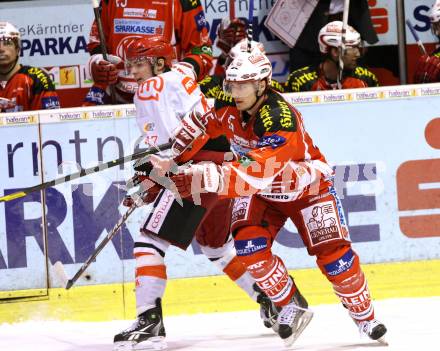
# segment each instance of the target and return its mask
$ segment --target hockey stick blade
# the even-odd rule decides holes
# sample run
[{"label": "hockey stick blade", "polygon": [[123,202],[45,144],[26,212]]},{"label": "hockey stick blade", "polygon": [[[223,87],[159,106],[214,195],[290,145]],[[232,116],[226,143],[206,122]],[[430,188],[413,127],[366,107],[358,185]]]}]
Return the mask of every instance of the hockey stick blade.
[{"label": "hockey stick blade", "polygon": [[146,149],[148,150],[143,151],[127,156],[123,157],[92,167],[86,169],[82,169],[81,171],[62,177],[34,186],[22,189],[19,191],[0,197],[0,203],[9,201],[26,196],[27,194],[70,181],[117,166],[121,164],[136,160],[145,156],[159,152],[170,148],[174,143],[171,142],[159,145]]}]

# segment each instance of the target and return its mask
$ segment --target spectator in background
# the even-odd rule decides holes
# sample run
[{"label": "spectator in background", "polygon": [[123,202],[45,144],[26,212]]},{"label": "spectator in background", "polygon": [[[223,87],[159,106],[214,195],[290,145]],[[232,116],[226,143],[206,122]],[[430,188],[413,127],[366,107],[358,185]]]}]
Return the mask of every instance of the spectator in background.
[{"label": "spectator in background", "polygon": [[164,0],[160,2],[153,0],[126,0],[123,8],[117,1],[101,0],[101,18],[105,35],[109,62],[103,59],[96,20],[92,25],[88,49],[91,55],[88,67],[95,84],[89,91],[85,99],[85,105],[99,105],[112,103],[110,96],[109,84],[115,86],[116,103],[132,103],[137,84],[123,67],[124,49],[134,40],[141,37],[160,35],[175,47],[177,58],[194,70],[198,80],[202,79],[208,73],[212,66],[212,50],[204,11],[199,0]]},{"label": "spectator in background", "polygon": [[[285,92],[295,92],[338,89],[339,61],[339,53],[341,49],[342,35],[342,21],[334,21],[324,26],[319,33],[318,40],[321,53],[321,60],[319,64],[304,67],[293,72],[289,75],[285,85]],[[357,61],[361,56],[362,51],[360,34],[349,25],[346,35],[346,48],[345,53],[342,57],[344,67],[340,84],[342,89],[374,87],[379,85],[376,76],[366,68],[357,65]]]},{"label": "spectator in background", "polygon": [[[237,17],[231,20],[228,18],[224,18],[218,27],[216,45],[221,51],[221,53],[217,60],[213,75],[206,76],[199,84],[201,90],[207,98],[217,98],[219,94],[224,94],[223,89],[223,82],[225,75],[225,71],[230,63],[239,53],[248,49],[248,43],[246,29],[246,23]],[[263,44],[259,42],[253,41],[251,43],[251,51],[258,49],[261,53],[265,54],[265,49]],[[270,83],[272,88],[280,92],[284,92],[284,86],[277,81],[272,79]]]},{"label": "spectator in background", "polygon": [[[438,47],[429,55],[425,55],[421,56],[418,62],[414,77],[414,83],[429,83],[440,82],[440,47]],[[437,0],[432,7],[429,14],[431,25],[431,29],[434,35],[440,38],[440,0]]]},{"label": "spectator in background", "polygon": [[[290,61],[290,72],[309,65],[316,65],[320,63],[321,58],[319,46],[316,39],[321,28],[328,23],[337,20],[342,21],[343,9],[344,0],[319,0],[317,5],[302,32],[294,48],[289,51]],[[368,6],[368,0],[360,0],[352,2],[350,7],[348,23],[358,31],[362,39],[370,44],[378,43],[378,37],[373,27]]]},{"label": "spectator in background", "polygon": [[16,27],[8,22],[0,22],[0,112],[9,112],[59,108],[60,106],[58,97],[55,91],[55,87],[48,74],[39,68],[35,67],[21,65],[19,62],[20,48],[21,47],[20,34]]}]

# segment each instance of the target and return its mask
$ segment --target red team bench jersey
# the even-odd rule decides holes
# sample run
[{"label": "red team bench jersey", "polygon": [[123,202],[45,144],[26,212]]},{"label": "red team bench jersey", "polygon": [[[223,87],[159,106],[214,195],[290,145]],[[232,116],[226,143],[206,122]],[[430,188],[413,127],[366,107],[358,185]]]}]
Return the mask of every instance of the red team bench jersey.
[{"label": "red team bench jersey", "polygon": [[50,109],[60,108],[59,100],[55,91],[55,87],[48,74],[39,68],[27,66],[22,66],[19,71],[12,76],[8,81],[0,81],[0,97],[7,100],[0,99],[0,106],[1,112],[27,111],[31,110]]},{"label": "red team bench jersey", "polygon": [[[200,54],[211,64],[212,59],[208,29],[203,9],[199,0],[102,0],[101,5],[101,18],[106,38],[108,53],[124,59],[124,47],[131,39],[151,35],[161,35],[175,47],[178,58],[192,56],[200,66],[207,63],[200,60]],[[91,29],[88,49],[91,54],[100,52],[99,44],[100,42],[96,22],[94,22]]]}]

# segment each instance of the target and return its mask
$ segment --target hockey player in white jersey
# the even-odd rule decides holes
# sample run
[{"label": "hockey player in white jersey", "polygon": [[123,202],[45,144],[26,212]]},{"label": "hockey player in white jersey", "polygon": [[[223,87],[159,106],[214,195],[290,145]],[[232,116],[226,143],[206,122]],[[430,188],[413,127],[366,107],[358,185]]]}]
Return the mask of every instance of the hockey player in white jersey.
[{"label": "hockey player in white jersey", "polygon": [[[146,217],[134,246],[134,256],[136,260],[136,271],[135,275],[137,320],[130,328],[116,335],[114,339],[114,350],[166,349],[165,334],[161,306],[161,299],[164,293],[167,279],[164,257],[167,250],[171,244],[184,249],[188,247],[195,235],[203,253],[253,299],[260,304],[260,313],[266,327],[278,328],[276,322],[278,311],[267,296],[262,293],[236,256],[232,238],[229,232],[230,215],[232,203],[229,199],[221,200],[217,194],[201,194],[199,199],[201,206],[196,206],[197,199],[183,200],[183,206],[179,205],[172,192],[151,181],[149,176],[153,166],[148,162],[138,162],[135,166],[135,182],[148,189],[148,193],[144,198],[144,203],[153,203],[153,209],[146,211]],[[208,105],[195,80],[191,66],[180,62],[170,69],[174,57],[172,47],[158,36],[135,40],[126,49],[127,66],[138,82],[139,87],[134,99],[137,113],[137,123],[144,136],[146,142],[151,145],[166,143],[182,125],[187,126],[186,131],[178,135],[172,149],[173,156],[183,152],[176,160],[184,163],[189,159],[194,162],[208,160],[222,164],[229,146],[225,138],[216,139],[205,145],[203,149],[193,156],[187,147],[187,138],[195,137],[189,112],[196,107],[204,111],[208,111]],[[129,206],[133,200],[128,196],[124,202]]]}]

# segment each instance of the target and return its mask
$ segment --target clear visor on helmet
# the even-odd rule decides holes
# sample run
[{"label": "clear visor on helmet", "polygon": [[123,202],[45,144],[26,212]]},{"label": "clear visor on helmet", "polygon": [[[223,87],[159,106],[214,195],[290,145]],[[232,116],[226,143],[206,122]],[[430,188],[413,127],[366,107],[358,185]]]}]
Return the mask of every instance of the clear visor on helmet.
[{"label": "clear visor on helmet", "polygon": [[130,70],[133,66],[142,65],[146,63],[151,64],[149,65],[154,66],[155,62],[155,58],[151,57],[147,57],[143,56],[145,57],[137,57],[130,59],[126,59],[125,62],[125,67],[127,71],[131,71]]},{"label": "clear visor on helmet", "polygon": [[0,42],[5,46],[15,46],[17,43],[17,39],[15,38],[7,37],[3,36],[1,37],[0,38]]},{"label": "clear visor on helmet", "polygon": [[224,80],[223,85],[223,90],[234,98],[244,98],[255,94],[258,90],[258,82],[256,81],[237,82],[233,81],[228,81]]}]

